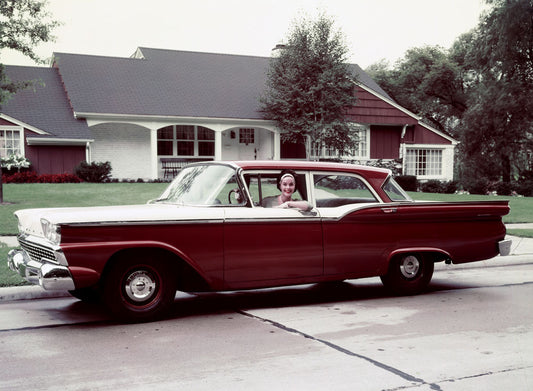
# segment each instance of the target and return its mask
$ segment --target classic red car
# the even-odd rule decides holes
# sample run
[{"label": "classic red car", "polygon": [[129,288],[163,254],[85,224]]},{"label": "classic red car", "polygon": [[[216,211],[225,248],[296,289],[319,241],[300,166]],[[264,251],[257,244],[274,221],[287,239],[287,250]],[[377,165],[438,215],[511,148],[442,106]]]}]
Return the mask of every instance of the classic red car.
[{"label": "classic red car", "polygon": [[[21,249],[10,251],[8,265],[28,280],[47,289],[62,289],[83,300],[100,297],[117,317],[132,321],[148,320],[162,314],[173,302],[177,290],[189,292],[237,290],[380,276],[385,286],[396,294],[415,294],[424,290],[432,277],[435,262],[463,263],[482,260],[508,253],[510,247],[502,217],[510,211],[507,201],[441,203],[412,201],[393,179],[389,170],[347,164],[279,161],[209,162],[192,164],[183,168],[161,197],[144,205],[131,206],[19,210],[15,213],[19,221]],[[293,186],[294,194],[280,192],[282,170],[293,170],[282,180]],[[262,207],[268,197],[273,207]],[[287,202],[281,197],[293,197]]]}]

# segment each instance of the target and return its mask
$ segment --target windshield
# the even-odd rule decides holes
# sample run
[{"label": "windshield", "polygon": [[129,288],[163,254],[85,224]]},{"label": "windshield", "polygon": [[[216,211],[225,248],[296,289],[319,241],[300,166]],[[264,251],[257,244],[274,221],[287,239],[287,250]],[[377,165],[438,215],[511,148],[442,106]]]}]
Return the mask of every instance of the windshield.
[{"label": "windshield", "polygon": [[238,188],[235,169],[226,165],[196,165],[194,166],[186,167],[180,171],[178,175],[160,197],[156,202],[174,203],[182,205],[193,205],[198,206],[228,204],[232,203],[227,196],[233,191]]},{"label": "windshield", "polygon": [[383,189],[391,200],[392,201],[413,201],[405,192],[395,180],[390,176],[383,187]]}]

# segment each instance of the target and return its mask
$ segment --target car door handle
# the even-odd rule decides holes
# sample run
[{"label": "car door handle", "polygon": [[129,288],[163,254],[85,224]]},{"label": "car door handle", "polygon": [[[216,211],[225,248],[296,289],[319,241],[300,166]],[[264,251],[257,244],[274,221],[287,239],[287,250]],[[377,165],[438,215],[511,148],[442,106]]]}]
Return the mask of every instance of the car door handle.
[{"label": "car door handle", "polygon": [[397,208],[391,207],[387,208],[381,208],[383,212],[388,214],[392,213],[396,213],[397,212]]}]

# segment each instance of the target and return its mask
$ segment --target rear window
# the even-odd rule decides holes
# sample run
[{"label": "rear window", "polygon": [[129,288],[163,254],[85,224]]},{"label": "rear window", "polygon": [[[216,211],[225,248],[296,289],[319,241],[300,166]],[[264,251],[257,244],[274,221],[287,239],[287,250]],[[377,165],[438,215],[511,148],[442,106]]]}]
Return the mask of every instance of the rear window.
[{"label": "rear window", "polygon": [[350,175],[332,174],[313,174],[314,192],[317,207],[336,207],[349,204],[368,203],[377,202],[377,199],[364,182],[360,178]]}]

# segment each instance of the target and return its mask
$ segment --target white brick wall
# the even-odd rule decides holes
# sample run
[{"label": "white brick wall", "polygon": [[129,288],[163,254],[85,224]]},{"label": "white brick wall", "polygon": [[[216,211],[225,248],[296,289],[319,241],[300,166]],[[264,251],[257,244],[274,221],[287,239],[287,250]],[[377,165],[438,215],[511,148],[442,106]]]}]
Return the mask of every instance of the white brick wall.
[{"label": "white brick wall", "polygon": [[116,123],[99,124],[90,128],[95,141],[92,145],[92,162],[103,162],[107,161],[111,162],[112,171],[111,177],[121,179],[133,179],[142,178],[146,179],[151,177],[150,164],[150,130],[137,125]]}]

